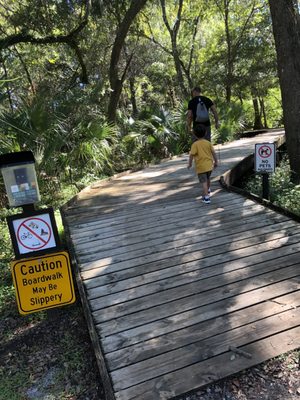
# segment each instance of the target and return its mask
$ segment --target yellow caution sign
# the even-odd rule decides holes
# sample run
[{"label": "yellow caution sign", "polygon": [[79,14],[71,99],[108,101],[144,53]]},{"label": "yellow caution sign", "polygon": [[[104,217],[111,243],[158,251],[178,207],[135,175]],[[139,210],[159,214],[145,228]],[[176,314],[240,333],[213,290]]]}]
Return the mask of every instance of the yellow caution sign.
[{"label": "yellow caution sign", "polygon": [[32,258],[28,258],[11,262],[11,267],[19,311],[22,314],[26,314],[47,309],[70,304],[75,302],[75,296],[69,256],[68,252],[59,252]]}]

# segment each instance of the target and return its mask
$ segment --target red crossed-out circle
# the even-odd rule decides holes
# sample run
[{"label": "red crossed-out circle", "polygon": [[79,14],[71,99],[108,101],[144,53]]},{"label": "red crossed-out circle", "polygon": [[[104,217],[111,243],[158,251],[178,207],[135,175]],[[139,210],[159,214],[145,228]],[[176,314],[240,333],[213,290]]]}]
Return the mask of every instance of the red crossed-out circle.
[{"label": "red crossed-out circle", "polygon": [[260,147],[258,151],[260,157],[263,158],[267,158],[271,156],[272,155],[272,151],[271,147],[267,145],[264,145]]},{"label": "red crossed-out circle", "polygon": [[[19,227],[17,231],[17,239],[20,244],[24,247],[31,250],[38,250],[42,248],[48,244],[52,235],[51,234],[51,228],[49,224],[41,218],[36,217],[34,218],[29,218],[22,222]],[[34,221],[32,220],[36,220],[46,225],[47,229],[48,229],[49,237],[45,239],[41,237],[41,236],[28,226],[28,221]],[[39,240],[40,240],[41,244],[40,246],[31,246],[25,245],[21,238],[20,228],[24,228],[31,233],[31,235]]]}]

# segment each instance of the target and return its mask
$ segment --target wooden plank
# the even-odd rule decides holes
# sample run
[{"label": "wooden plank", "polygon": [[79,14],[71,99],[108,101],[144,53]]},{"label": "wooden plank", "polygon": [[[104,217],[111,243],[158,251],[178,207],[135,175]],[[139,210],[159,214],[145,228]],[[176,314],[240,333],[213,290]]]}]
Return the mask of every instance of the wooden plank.
[{"label": "wooden plank", "polygon": [[[161,238],[156,238],[156,235],[142,236],[138,239],[129,240],[125,243],[121,243],[118,247],[107,245],[96,253],[103,258],[111,257],[116,262],[142,257],[153,254],[157,255],[162,252],[165,254],[170,251],[178,251],[179,247],[184,251],[189,252],[190,248],[195,249],[203,248],[202,246],[208,242],[213,246],[228,243],[253,237],[259,237],[268,233],[283,235],[285,230],[287,235],[289,230],[295,228],[300,229],[296,222],[290,220],[286,217],[279,216],[277,224],[274,220],[261,218],[251,223],[238,225],[234,224],[228,225],[224,228],[224,224],[217,225],[210,233],[207,233],[207,227],[184,232],[182,235],[177,232],[174,236],[174,231],[160,231],[166,234]],[[84,247],[77,248],[77,253],[86,255],[92,251],[87,244],[85,249]]]},{"label": "wooden plank", "polygon": [[[181,221],[177,223],[172,224],[171,222],[168,227],[178,230],[178,233],[185,232],[185,231],[189,232],[189,229],[194,229],[200,225],[207,225],[210,229],[220,224],[220,220],[225,224],[229,222],[235,221],[239,225],[247,222],[249,218],[253,216],[255,210],[249,209],[243,211],[243,215],[237,214],[236,212],[228,213],[224,216],[220,216],[220,218],[210,219],[206,217],[206,219],[198,221],[192,218],[193,223],[189,225],[189,221]],[[159,237],[165,233],[159,228],[154,231],[150,228],[149,231],[151,235],[155,235]],[[126,238],[130,238],[131,236],[128,232],[126,235],[119,237],[119,243],[122,243]],[[255,213],[259,219],[260,213],[264,212],[264,208],[261,208],[260,211]],[[139,232],[135,232],[132,236],[138,236],[139,236]],[[275,214],[269,214],[271,221]],[[86,269],[89,267],[84,264],[84,268]],[[147,231],[143,230],[144,234]],[[166,228],[166,226],[163,227]]]},{"label": "wooden plank", "polygon": [[[189,282],[200,282],[206,279],[214,277],[217,279],[232,279],[236,275],[240,280],[243,276],[256,271],[261,272],[270,269],[276,269],[297,263],[300,258],[300,253],[298,252],[295,254],[290,254],[285,257],[281,257],[271,261],[265,260],[261,263],[248,265],[243,265],[243,268],[236,268],[224,270],[219,265],[208,268],[202,268],[200,264],[194,266],[192,270],[185,268],[168,268],[162,271],[157,271],[144,275],[140,275],[135,277],[100,286],[92,284],[100,278],[91,279],[85,282],[85,286],[88,291],[91,299],[94,290],[98,297],[110,295],[117,293],[123,292],[126,299],[126,291],[136,289],[136,297],[139,297],[139,291],[141,291],[143,296],[156,291],[161,287],[161,281],[164,285],[164,290],[173,287],[177,287]],[[88,281],[91,285],[87,285]]]},{"label": "wooden plank", "polygon": [[[141,226],[136,230],[130,230],[125,234],[122,232],[117,232],[112,236],[104,237],[100,238],[95,236],[91,230],[90,234],[91,234],[89,242],[77,242],[76,248],[80,251],[86,249],[87,253],[90,247],[96,246],[102,249],[102,251],[109,250],[137,243],[160,239],[159,244],[166,236],[177,237],[181,234],[186,235],[190,233],[197,235],[199,230],[203,233],[203,231],[206,227],[206,233],[212,233],[207,231],[208,227],[215,231],[220,228],[223,228],[224,223],[226,224],[231,223],[232,226],[246,225],[243,220],[243,223],[234,217],[229,216],[227,221],[223,221],[216,215],[207,225],[204,216],[196,218],[193,214],[191,218],[184,218],[185,221],[185,225],[181,224],[176,226],[176,233],[170,223],[157,225],[153,225],[150,227],[146,224]],[[256,220],[258,224],[260,217],[265,217],[266,226],[269,223],[281,222],[289,220],[288,217],[273,213],[267,214],[262,209],[257,212],[253,211],[247,218],[254,222]],[[177,224],[176,220],[173,224]]]},{"label": "wooden plank", "polygon": [[[231,296],[220,298],[211,297],[212,305],[208,302],[204,303],[202,297],[195,296],[190,308],[183,309],[179,305],[168,314],[167,309],[162,305],[156,309],[155,330],[155,335],[162,335],[174,329],[173,322],[179,326],[183,327],[186,323],[197,323],[205,318],[208,312],[208,318],[212,318],[212,315],[219,315],[214,313],[226,312],[225,310],[231,309],[232,298]],[[153,322],[151,319],[152,313],[149,309],[129,315],[120,316],[116,314],[114,319],[103,322],[98,326],[101,335],[106,337],[129,330],[131,331],[127,334],[135,337],[135,343],[137,340],[137,335],[144,335],[154,329],[153,325],[147,327],[146,325]],[[273,284],[271,293],[266,287],[255,289],[251,293],[250,303],[249,304],[247,292],[246,293],[247,305],[257,301],[262,301],[274,296],[279,296],[286,293],[286,283],[281,284]],[[289,292],[296,290],[295,285],[291,285]],[[217,304],[218,301],[224,301],[224,310],[221,303]],[[238,300],[234,306],[242,306]],[[200,309],[195,317],[195,309]],[[94,314],[97,322],[97,312]],[[142,336],[143,341],[147,336]],[[122,333],[122,339],[126,336]],[[279,290],[278,294],[275,290]],[[277,268],[281,261],[280,259]],[[293,260],[290,265],[293,265]],[[220,307],[220,310],[215,310]],[[136,326],[139,329],[135,330]],[[239,297],[241,295],[238,291]],[[261,298],[262,295],[266,297]]]},{"label": "wooden plank", "polygon": [[[273,259],[282,255],[291,254],[295,253],[299,251],[299,237],[294,236],[290,237],[296,241],[287,246],[285,238],[270,242],[266,245],[265,243],[256,246],[255,250],[251,247],[245,248],[224,254],[223,253],[219,254],[199,260],[200,259],[192,260],[191,262],[181,263],[176,263],[165,265],[165,268],[170,268],[176,266],[183,268],[187,267],[193,270],[200,268],[206,268],[219,265],[220,271],[225,267],[228,271],[243,267],[245,262],[257,262],[259,261]],[[146,271],[138,271],[139,267],[137,267],[137,274],[148,273],[159,270],[160,265],[153,263],[150,269],[150,264],[140,267],[140,269],[144,268]],[[282,250],[280,248],[283,241],[285,245]],[[95,309],[97,308],[97,304],[95,304]],[[127,273],[127,269],[123,272]],[[244,260],[245,256],[247,260]],[[136,276],[135,272],[134,276]]]},{"label": "wooden plank", "polygon": [[245,352],[253,355],[251,359],[239,356],[232,359],[232,353],[228,351],[215,357],[209,359],[202,362],[197,362],[190,366],[159,377],[155,379],[146,381],[138,385],[116,392],[116,398],[119,400],[166,400],[182,394],[223,378],[282,354],[282,352],[293,350],[300,347],[300,327],[295,327],[286,332],[282,332],[244,346],[239,348]]},{"label": "wooden plank", "polygon": [[[202,279],[202,271],[193,271],[179,276],[175,276],[171,279],[161,279],[157,281],[151,282],[144,282],[144,284],[140,286],[135,286],[131,288],[127,288],[125,283],[121,290],[111,291],[107,291],[106,287],[99,286],[88,288],[88,295],[89,299],[99,298],[104,296],[100,303],[105,302],[110,305],[115,304],[119,302],[126,301],[131,300],[129,299],[140,297],[163,290],[165,290],[183,285],[187,283],[199,281],[197,280]],[[278,232],[278,234],[273,233],[274,240],[282,236],[282,232]],[[242,239],[241,242],[245,242]],[[231,274],[234,275],[233,271]],[[253,271],[253,268],[250,270]],[[114,300],[117,299],[117,302]]]},{"label": "wooden plank", "polygon": [[300,291],[285,295],[276,298],[276,290],[282,289],[283,285],[279,284],[275,286],[275,291],[273,294],[271,287],[256,290],[253,297],[246,293],[236,297],[236,302],[225,300],[224,306],[220,303],[202,307],[192,312],[186,313],[186,318],[178,321],[174,319],[168,321],[172,328],[169,332],[162,334],[160,330],[153,339],[139,342],[131,346],[125,347],[106,354],[108,365],[111,371],[146,360],[151,358],[208,338],[220,333],[242,326],[281,312],[299,307],[300,297]]},{"label": "wooden plank", "polygon": [[126,269],[114,271],[111,271],[111,267],[97,267],[97,263],[94,263],[94,268],[83,271],[81,273],[82,278],[86,283],[98,277],[100,278],[103,285],[141,276],[146,277],[159,274],[163,280],[165,274],[170,276],[170,270],[176,273],[180,274],[202,268],[208,268],[212,271],[214,270],[219,271],[220,269],[226,273],[226,272],[246,266],[257,263],[263,260],[266,261],[274,259],[286,255],[292,254],[297,251],[295,245],[285,246],[280,249],[269,250],[265,252],[263,246],[260,247],[258,252],[254,254],[238,254],[238,257],[230,257],[231,253],[227,255],[228,257],[221,263],[217,257],[217,262],[213,256],[202,260],[200,264],[198,260],[167,266],[164,268],[160,268],[160,264],[151,263],[144,266],[143,265],[139,265]]},{"label": "wooden plank", "polygon": [[[255,279],[251,278],[229,284],[224,287],[220,286],[201,292],[195,286],[192,291],[190,286],[181,288],[189,291],[189,295],[184,297],[184,294],[178,294],[176,299],[174,291],[171,293],[162,293],[153,297],[166,297],[168,294],[169,303],[165,303],[165,298],[155,306],[154,299],[149,299],[150,296],[138,299],[141,304],[141,308],[144,312],[139,311],[139,326],[113,335],[102,335],[102,342],[106,352],[113,351],[122,347],[131,345],[143,340],[148,340],[158,335],[159,328],[163,328],[162,335],[165,331],[166,327],[166,322],[162,318],[169,318],[174,315],[179,319],[178,314],[186,311],[190,311],[202,306],[208,305],[216,302],[235,297],[243,293],[250,292],[269,285],[274,285],[279,282],[284,281],[286,286],[285,293],[297,290],[300,280],[296,270],[300,268],[292,266],[283,269],[285,271],[275,271],[272,277],[272,273],[261,275]],[[132,301],[113,307],[118,308],[119,314],[114,313],[114,317],[118,316],[127,315],[129,319],[137,300]],[[101,314],[103,321],[109,319],[107,315],[108,309],[103,309]],[[292,291],[289,285],[294,289]]]},{"label": "wooden plank", "polygon": [[[81,298],[83,310],[87,324],[88,329],[93,347],[98,368],[100,373],[105,394],[105,400],[115,400],[114,391],[112,385],[111,378],[108,372],[106,363],[97,333],[95,325],[92,316],[91,310],[88,303],[87,299],[85,295],[84,287],[81,278],[80,280],[79,266],[76,260],[76,256],[73,245],[68,234],[68,228],[65,223],[66,240],[67,241],[71,258],[71,262],[74,269],[79,294]],[[62,215],[64,223],[65,216]]]},{"label": "wooden plank", "polygon": [[[170,196],[170,192],[165,196],[158,195],[166,192],[161,189],[158,194],[152,193],[152,187],[151,184],[148,188],[148,192],[153,194],[146,198],[144,202],[136,198],[136,202],[134,203],[133,199],[130,195],[130,202],[128,199],[129,192],[125,189],[126,195],[119,199],[120,204],[112,203],[110,196],[105,196],[101,194],[97,212],[94,214],[104,216],[110,214],[133,212],[137,210],[145,210],[150,207],[156,207],[174,204],[179,204],[192,198],[196,199],[200,197],[201,191],[198,183],[195,179],[192,187],[187,192],[177,195],[178,189],[178,181],[174,187],[174,191],[175,195]],[[95,198],[80,199],[77,203],[85,212],[79,214],[73,205],[73,208],[65,211],[70,222],[74,221],[78,224],[84,223],[91,219],[87,210],[92,206],[93,207],[97,206],[99,200],[95,196]],[[220,188],[216,188],[212,195],[223,192],[225,196],[230,196],[230,194]],[[136,187],[136,191],[141,189]],[[77,218],[73,217],[75,213]],[[70,213],[71,210],[75,212]],[[120,189],[116,190],[120,192]]]},{"label": "wooden plank", "polygon": [[[181,210],[175,209],[170,212],[169,208],[165,207],[162,214],[153,215],[150,209],[146,215],[139,213],[136,210],[134,219],[127,219],[121,222],[113,217],[110,221],[106,221],[104,225],[98,225],[95,220],[94,223],[86,224],[82,227],[72,227],[72,238],[76,239],[76,244],[86,240],[86,237],[97,236],[94,238],[107,238],[126,233],[135,233],[140,230],[147,228],[154,228],[158,226],[170,224],[170,220],[175,223],[184,221],[186,219],[192,221],[197,213],[197,217],[201,218],[201,214],[199,214],[199,207],[204,206],[195,201],[193,208],[185,208],[185,204],[180,203]],[[207,215],[213,215],[234,209],[236,212],[238,209],[242,210],[248,207],[253,207],[257,210],[265,210],[263,206],[257,204],[250,200],[243,204],[235,198],[235,201],[231,201],[228,206],[224,203],[217,205],[212,209],[206,209]],[[202,215],[203,218],[206,215]]]},{"label": "wooden plank", "polygon": [[[123,367],[111,372],[115,390],[117,391],[125,389],[129,387],[172,372],[175,369],[181,369],[211,358],[228,351],[229,347],[233,346],[238,348],[254,341],[260,340],[272,335],[274,335],[300,325],[300,313],[293,309],[253,321],[250,323],[216,334],[216,331],[211,332],[211,336],[185,346],[131,365]],[[224,317],[223,322],[229,326],[230,322]]]},{"label": "wooden plank", "polygon": [[[88,261],[88,268],[96,266],[90,262],[97,259],[97,267],[107,267],[107,272],[113,272],[142,265],[147,267],[154,262],[159,270],[160,269],[196,260],[202,260],[209,257],[223,256],[227,257],[228,253],[233,254],[238,251],[243,249],[245,255],[259,250],[264,251],[284,245],[296,243],[299,239],[298,228],[290,228],[289,236],[286,236],[284,231],[277,234],[268,234],[233,242],[232,244],[214,245],[206,240],[201,243],[197,243],[192,245],[166,251],[163,253],[155,253],[122,261],[122,255],[98,259],[98,254],[95,250],[95,254],[86,256],[78,257],[81,262]],[[219,260],[220,263],[225,260]]]},{"label": "wooden plank", "polygon": [[[157,206],[158,204],[162,205],[168,202],[172,202],[179,201],[186,198],[195,198],[201,195],[201,189],[198,187],[191,187],[179,189],[178,182],[171,188],[163,185],[154,188],[153,186],[146,188],[142,192],[142,188],[139,188],[139,194],[136,195],[130,194],[130,203],[129,200],[129,193],[124,193],[114,197],[112,194],[105,195],[101,195],[101,201],[103,205],[101,213],[110,213],[116,210],[141,209],[141,207],[150,206],[154,204]],[[76,217],[77,221],[86,221],[94,218],[87,212],[81,215],[77,214]],[[94,202],[92,199],[82,200],[80,202],[81,207],[88,207],[96,203],[97,199],[95,197]],[[75,219],[74,215],[70,214],[67,216],[71,223]],[[139,204],[134,207],[133,203]]]},{"label": "wooden plank", "polygon": [[[193,213],[185,212],[179,213],[175,213],[175,216],[169,215],[165,220],[161,219],[155,220],[154,218],[147,220],[140,220],[137,225],[124,224],[114,229],[90,229],[88,236],[84,236],[79,240],[77,242],[76,246],[79,248],[91,242],[94,244],[99,244],[102,248],[111,243],[111,247],[118,245],[129,239],[138,241],[140,235],[143,237],[148,234],[152,235],[154,237],[155,233],[159,235],[162,230],[168,231],[166,230],[172,231],[172,224],[169,222],[172,221],[176,227],[176,231],[183,232],[188,228],[196,227],[204,223],[206,218],[204,214],[199,214],[199,209]],[[233,212],[229,213],[227,209],[228,215],[226,222],[235,221],[236,219],[237,209],[243,209],[245,214],[245,218],[253,217],[266,212],[261,206],[257,207],[252,203],[252,208],[250,206],[244,208],[239,205],[232,205]],[[208,227],[213,227],[220,224],[220,219],[224,218],[224,208],[219,207],[214,209],[213,213],[207,214],[212,217],[208,222]],[[271,217],[276,213],[272,214],[271,211],[265,214]],[[80,230],[76,233],[80,235]]]},{"label": "wooden plank", "polygon": [[[100,231],[99,234],[113,231],[116,231],[116,228],[121,227],[125,224],[129,228],[132,226],[140,226],[141,222],[147,221],[151,222],[169,220],[171,215],[180,219],[184,216],[188,215],[193,211],[198,212],[200,204],[198,200],[194,199],[174,204],[167,204],[162,207],[155,207],[157,206],[147,207],[142,210],[129,212],[113,213],[108,216],[104,216],[98,213],[96,219],[88,223],[72,224],[72,237],[78,240],[84,235],[88,235],[90,231],[94,228],[98,231]],[[217,196],[214,204],[215,208],[229,209],[233,207],[242,207],[254,204],[252,200],[245,200],[241,206],[241,198],[234,196],[231,192],[229,196],[224,191],[220,200]]]}]

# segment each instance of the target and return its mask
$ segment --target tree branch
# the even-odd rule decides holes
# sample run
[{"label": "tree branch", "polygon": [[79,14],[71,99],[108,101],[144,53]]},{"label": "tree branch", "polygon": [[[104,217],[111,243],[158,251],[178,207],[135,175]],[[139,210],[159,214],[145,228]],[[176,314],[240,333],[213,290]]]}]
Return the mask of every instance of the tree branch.
[{"label": "tree branch", "polygon": [[165,0],[161,0],[161,5],[163,17],[164,22],[171,36],[172,30],[169,24],[166,13],[166,9]]},{"label": "tree branch", "polygon": [[85,11],[84,18],[80,24],[69,33],[65,35],[51,35],[43,37],[36,37],[33,35],[24,33],[20,33],[8,36],[0,39],[0,51],[20,43],[27,43],[41,45],[63,43],[68,45],[74,50],[82,69],[82,75],[83,83],[87,83],[88,79],[87,76],[87,72],[82,55],[77,42],[78,36],[88,23],[88,19],[90,7],[90,0],[86,0],[85,5]]},{"label": "tree branch", "polygon": [[147,39],[162,49],[163,51],[172,56],[173,54],[171,50],[170,50],[166,47],[157,41],[153,36],[151,37],[150,37],[143,32],[140,32],[139,35]]},{"label": "tree branch", "polygon": [[176,19],[173,28],[173,33],[176,38],[178,33],[180,26],[181,20],[181,16],[183,4],[183,0],[180,0]]},{"label": "tree branch", "polygon": [[188,73],[188,77],[190,77],[190,74],[192,62],[195,46],[195,39],[197,34],[199,21],[200,19],[200,14],[198,14],[198,15],[195,19],[194,25],[194,29],[192,39],[192,44],[190,52],[189,60],[188,65],[186,69]]}]

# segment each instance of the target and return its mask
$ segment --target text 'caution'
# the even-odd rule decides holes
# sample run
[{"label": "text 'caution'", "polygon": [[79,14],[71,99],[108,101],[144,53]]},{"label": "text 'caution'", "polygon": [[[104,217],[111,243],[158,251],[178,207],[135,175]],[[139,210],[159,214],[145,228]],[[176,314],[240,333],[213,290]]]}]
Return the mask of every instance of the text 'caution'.
[{"label": "text 'caution'", "polygon": [[69,304],[75,302],[74,288],[70,264],[69,254],[66,252],[60,252],[33,258],[14,261],[11,263],[11,267],[19,310],[21,314],[26,314],[46,309]]}]

